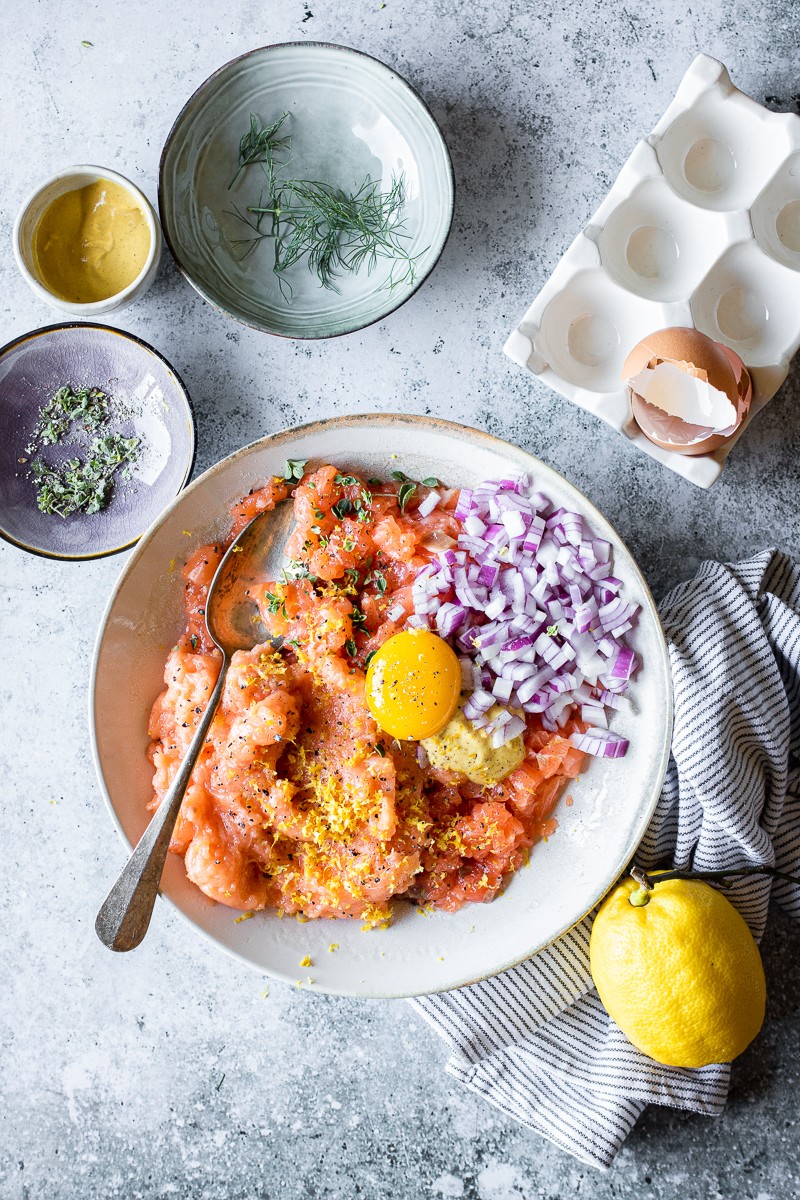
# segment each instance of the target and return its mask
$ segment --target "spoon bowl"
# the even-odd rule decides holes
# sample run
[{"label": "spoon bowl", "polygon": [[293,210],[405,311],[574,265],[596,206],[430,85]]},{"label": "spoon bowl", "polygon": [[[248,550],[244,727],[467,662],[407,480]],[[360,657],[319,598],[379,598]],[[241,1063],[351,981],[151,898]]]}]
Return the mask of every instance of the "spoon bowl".
[{"label": "spoon bowl", "polygon": [[236,650],[247,650],[272,639],[260,619],[259,609],[254,597],[254,590],[259,580],[278,578],[285,562],[284,550],[293,521],[293,506],[285,501],[275,509],[262,512],[252,519],[231,545],[219,565],[209,590],[206,607],[206,624],[209,635],[228,660]]},{"label": "spoon bowl", "polygon": [[222,655],[218,678],[183,760],[169,788],[128,861],[99,910],[95,924],[96,933],[105,946],[116,951],[132,950],[141,943],[149,926],[174,826],[194,767],[219,703],[231,659],[236,650],[248,650],[266,641],[277,645],[261,622],[254,594],[257,580],[279,576],[284,560],[284,550],[293,518],[292,504],[283,503],[274,510],[265,510],[252,519],[231,544],[219,564],[208,592],[205,615],[207,631]]}]

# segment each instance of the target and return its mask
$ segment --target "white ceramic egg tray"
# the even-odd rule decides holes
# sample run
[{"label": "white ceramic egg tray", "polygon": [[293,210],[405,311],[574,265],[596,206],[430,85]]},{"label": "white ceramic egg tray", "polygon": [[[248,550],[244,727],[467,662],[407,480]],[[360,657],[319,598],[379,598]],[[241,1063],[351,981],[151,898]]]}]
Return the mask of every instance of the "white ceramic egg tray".
[{"label": "white ceramic egg tray", "polygon": [[[637,144],[603,203],[572,243],[506,343],[505,352],[566,397],[628,436],[640,449],[700,487],[707,488],[718,478],[734,442],[783,383],[800,340],[800,116],[769,112],[733,86],[725,66],[706,55],[699,55],[688,69],[670,106],[649,136]],[[736,351],[751,371],[754,392],[750,415],[727,445],[710,454],[692,458],[658,448],[641,434],[632,419],[621,372],[627,354],[642,337],[667,326],[693,326]]]}]

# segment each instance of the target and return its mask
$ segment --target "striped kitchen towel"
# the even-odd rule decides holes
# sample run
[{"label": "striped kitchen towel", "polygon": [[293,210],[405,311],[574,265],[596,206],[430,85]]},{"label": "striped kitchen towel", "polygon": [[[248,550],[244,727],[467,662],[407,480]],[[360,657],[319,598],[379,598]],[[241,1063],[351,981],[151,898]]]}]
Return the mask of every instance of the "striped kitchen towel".
[{"label": "striped kitchen towel", "polygon": [[[800,565],[776,551],[765,551],[749,561],[732,565],[704,561],[694,579],[675,588],[660,607],[668,642],[675,694],[675,728],[667,776],[655,814],[635,858],[645,869],[664,864],[710,870],[743,863],[775,865],[796,874],[800,866]],[[635,1049],[608,1017],[592,984],[589,969],[590,916],[550,947],[519,967],[465,989],[411,1001],[451,1049],[447,1072],[495,1106],[578,1158],[600,1169],[608,1168],[646,1104],[657,1103],[709,1115],[720,1113],[726,1101],[730,1070],[728,1064],[690,1070],[660,1066]],[[738,906],[758,939],[764,931],[770,894],[796,917],[800,917],[800,887],[758,875],[739,879],[726,894]]]}]

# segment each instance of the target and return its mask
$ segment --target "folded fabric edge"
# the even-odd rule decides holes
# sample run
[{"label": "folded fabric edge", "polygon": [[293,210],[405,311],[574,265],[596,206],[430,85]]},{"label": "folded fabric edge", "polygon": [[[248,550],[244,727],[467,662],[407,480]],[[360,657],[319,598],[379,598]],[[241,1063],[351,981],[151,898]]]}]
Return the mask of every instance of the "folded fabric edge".
[{"label": "folded fabric edge", "polygon": [[[516,1070],[515,1055],[526,1056],[526,1072],[533,1071],[585,1091],[587,1096],[613,1102],[621,1099],[621,1088],[618,1082],[605,1086],[599,1079],[589,1083],[576,1074],[574,1067],[568,1067],[543,1059],[540,1047],[534,1041],[507,1048],[479,1062],[469,1063],[459,1056],[451,1056],[446,1066],[449,1073],[456,1074],[463,1081],[482,1077],[488,1085],[494,1086],[493,1075]],[[721,1115],[727,1101],[730,1071],[723,1071],[720,1079],[687,1076],[687,1087],[696,1086],[698,1090],[693,1094],[680,1095],[667,1080],[636,1084],[631,1063],[626,1067],[625,1088],[625,1099],[646,1105],[653,1104],[712,1117]]]},{"label": "folded fabric edge", "polygon": [[542,1137],[563,1152],[602,1172],[608,1171],[630,1131],[646,1105],[635,1106],[637,1111],[631,1114],[630,1122],[614,1143],[604,1142],[595,1148],[573,1139],[550,1124],[541,1123],[532,1118],[523,1117],[505,1097],[500,1097],[494,1089],[488,1090],[478,1078],[481,1064],[463,1067],[454,1059],[450,1059],[445,1068],[446,1072],[463,1086],[474,1093],[513,1120]]}]

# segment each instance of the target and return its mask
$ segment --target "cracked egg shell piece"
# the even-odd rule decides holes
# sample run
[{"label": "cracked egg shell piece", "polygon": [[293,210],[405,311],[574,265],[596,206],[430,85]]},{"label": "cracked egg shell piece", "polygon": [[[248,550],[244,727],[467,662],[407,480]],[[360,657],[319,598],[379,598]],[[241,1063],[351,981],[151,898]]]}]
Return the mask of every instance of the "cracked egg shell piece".
[{"label": "cracked egg shell piece", "polygon": [[[741,359],[733,351],[693,328],[675,327],[657,331],[641,340],[628,355],[623,366],[622,376],[628,385],[632,414],[641,431],[650,441],[664,449],[689,456],[695,456],[711,452],[723,445],[735,434],[748,412],[752,396],[752,387],[749,373]],[[725,395],[735,411],[735,421],[721,429],[705,423],[699,406],[696,421],[690,421],[666,411],[642,397],[631,385],[632,379],[648,369],[653,369],[663,363],[668,363]]]}]

